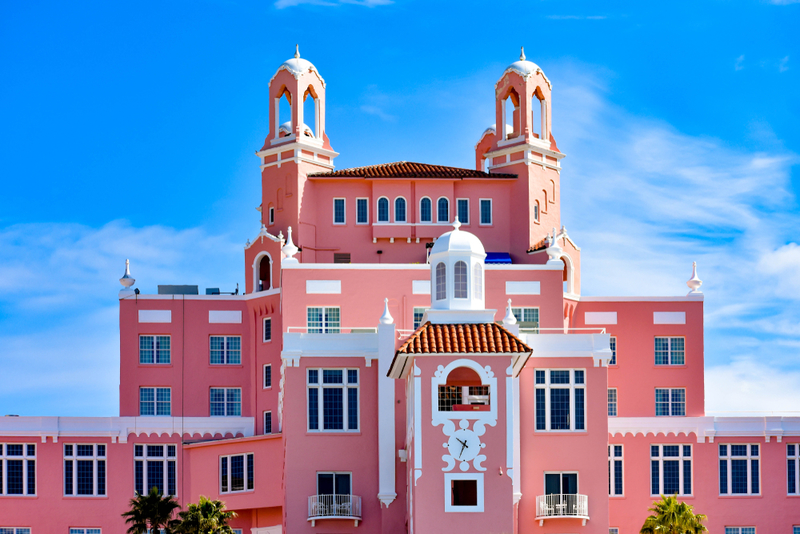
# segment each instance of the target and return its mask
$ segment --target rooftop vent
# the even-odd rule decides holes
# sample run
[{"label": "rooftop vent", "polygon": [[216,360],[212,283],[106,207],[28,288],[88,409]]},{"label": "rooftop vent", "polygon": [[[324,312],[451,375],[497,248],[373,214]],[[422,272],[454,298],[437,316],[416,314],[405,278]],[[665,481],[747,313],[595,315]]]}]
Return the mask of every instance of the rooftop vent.
[{"label": "rooftop vent", "polygon": [[197,285],[158,285],[158,295],[198,295],[199,293]]}]

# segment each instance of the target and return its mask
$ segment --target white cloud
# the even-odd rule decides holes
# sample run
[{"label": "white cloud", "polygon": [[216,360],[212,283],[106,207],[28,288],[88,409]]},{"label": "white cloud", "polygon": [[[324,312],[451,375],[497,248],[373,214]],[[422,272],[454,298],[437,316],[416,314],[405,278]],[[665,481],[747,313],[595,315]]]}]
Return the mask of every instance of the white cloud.
[{"label": "white cloud", "polygon": [[744,65],[745,56],[744,55],[740,55],[736,60],[734,65],[734,69],[737,71],[743,70],[745,68]]},{"label": "white cloud", "polygon": [[800,0],[768,0],[770,4],[777,5],[788,5],[800,3]]},{"label": "white cloud", "polygon": [[786,56],[780,60],[778,64],[778,69],[781,73],[785,72],[789,70],[788,64],[789,60],[789,56]]},{"label": "white cloud", "polygon": [[800,390],[797,386],[800,381],[800,371],[779,369],[763,361],[745,359],[735,361],[727,365],[707,367],[705,379],[707,404],[706,411],[727,415],[734,413],[781,413],[792,412],[796,415],[800,414]]},{"label": "white cloud", "polygon": [[547,15],[546,18],[553,20],[604,20],[609,17],[602,15],[591,15],[587,16],[581,15]]},{"label": "white cloud", "polygon": [[274,4],[276,8],[280,9],[302,5],[313,5],[333,7],[346,4],[363,6],[366,7],[374,7],[392,4],[393,0],[339,0],[335,1],[319,0],[277,0]]}]

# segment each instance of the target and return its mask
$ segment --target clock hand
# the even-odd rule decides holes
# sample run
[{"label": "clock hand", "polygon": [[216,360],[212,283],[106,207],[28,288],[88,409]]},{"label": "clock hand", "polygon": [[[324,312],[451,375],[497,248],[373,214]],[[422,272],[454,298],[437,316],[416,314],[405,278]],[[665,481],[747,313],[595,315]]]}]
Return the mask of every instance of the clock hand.
[{"label": "clock hand", "polygon": [[461,442],[462,444],[462,448],[459,454],[459,458],[461,458],[462,455],[465,447],[467,447],[467,446],[466,442]]}]

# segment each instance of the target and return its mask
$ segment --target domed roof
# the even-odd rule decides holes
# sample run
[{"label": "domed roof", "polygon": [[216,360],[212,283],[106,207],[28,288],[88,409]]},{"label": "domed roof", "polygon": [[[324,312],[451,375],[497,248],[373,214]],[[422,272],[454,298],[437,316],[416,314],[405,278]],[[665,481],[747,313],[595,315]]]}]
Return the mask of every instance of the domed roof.
[{"label": "domed roof", "polygon": [[536,64],[526,59],[524,52],[524,47],[522,47],[520,57],[520,59],[507,67],[504,72],[513,71],[518,73],[524,78],[540,73],[544,78],[548,85],[552,88],[551,84],[541,68]]},{"label": "domed roof", "polygon": [[479,238],[470,232],[460,230],[461,223],[456,219],[453,230],[445,233],[438,238],[431,249],[431,256],[441,253],[448,252],[456,252],[477,254],[485,257],[486,253],[483,245]]},{"label": "domed roof", "polygon": [[289,59],[282,63],[280,67],[277,69],[276,74],[282,70],[287,70],[296,78],[305,73],[312,72],[316,73],[324,87],[325,85],[324,79],[321,76],[317,68],[309,61],[300,57],[299,50],[299,45],[296,45],[296,51],[294,57]]},{"label": "domed roof", "polygon": [[[492,124],[485,130],[481,137],[485,136],[487,133],[491,133],[496,134],[497,132],[496,128],[496,124]],[[510,124],[505,124],[505,133],[506,135],[514,133],[513,132],[513,126],[509,125]]]}]

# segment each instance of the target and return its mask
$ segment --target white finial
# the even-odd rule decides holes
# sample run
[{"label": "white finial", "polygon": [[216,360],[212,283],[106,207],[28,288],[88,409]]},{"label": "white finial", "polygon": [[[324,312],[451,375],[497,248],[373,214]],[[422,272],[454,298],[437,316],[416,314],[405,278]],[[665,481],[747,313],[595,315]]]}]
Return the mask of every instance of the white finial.
[{"label": "white finial", "polygon": [[119,279],[120,283],[124,286],[124,288],[128,289],[134,285],[135,279],[131,277],[130,272],[130,264],[129,259],[126,259],[126,265],[125,272],[122,278]]},{"label": "white finial", "polygon": [[520,61],[525,61],[526,59],[524,52],[524,46],[521,47]]},{"label": "white finial", "polygon": [[503,317],[503,322],[504,326],[513,325],[517,323],[517,319],[513,314],[511,307],[511,299],[508,299],[508,305],[506,309],[506,314],[504,318]]},{"label": "white finial", "polygon": [[296,44],[296,50],[294,56],[296,58],[300,58],[299,48],[299,44]]},{"label": "white finial", "polygon": [[284,263],[299,263],[298,260],[293,257],[299,250],[294,244],[292,240],[292,230],[291,225],[288,229],[288,238],[286,244],[282,247],[282,251],[285,256]]},{"label": "white finial", "polygon": [[458,231],[461,225],[457,215],[456,215],[454,219],[454,221],[453,226],[455,231]]},{"label": "white finial", "polygon": [[546,250],[549,259],[547,263],[549,264],[553,264],[556,262],[561,263],[560,260],[564,253],[558,242],[556,234],[555,228],[553,228],[552,238]]},{"label": "white finial", "polygon": [[284,237],[281,230],[279,233],[277,237],[278,237],[281,243],[284,243]]},{"label": "white finial", "polygon": [[388,298],[384,299],[385,306],[383,314],[379,320],[381,324],[393,324],[394,320],[389,311],[388,304]]},{"label": "white finial", "polygon": [[693,269],[692,278],[686,282],[687,286],[691,289],[689,295],[694,294],[701,294],[700,288],[703,282],[699,279],[697,275],[696,262],[693,262]]}]

